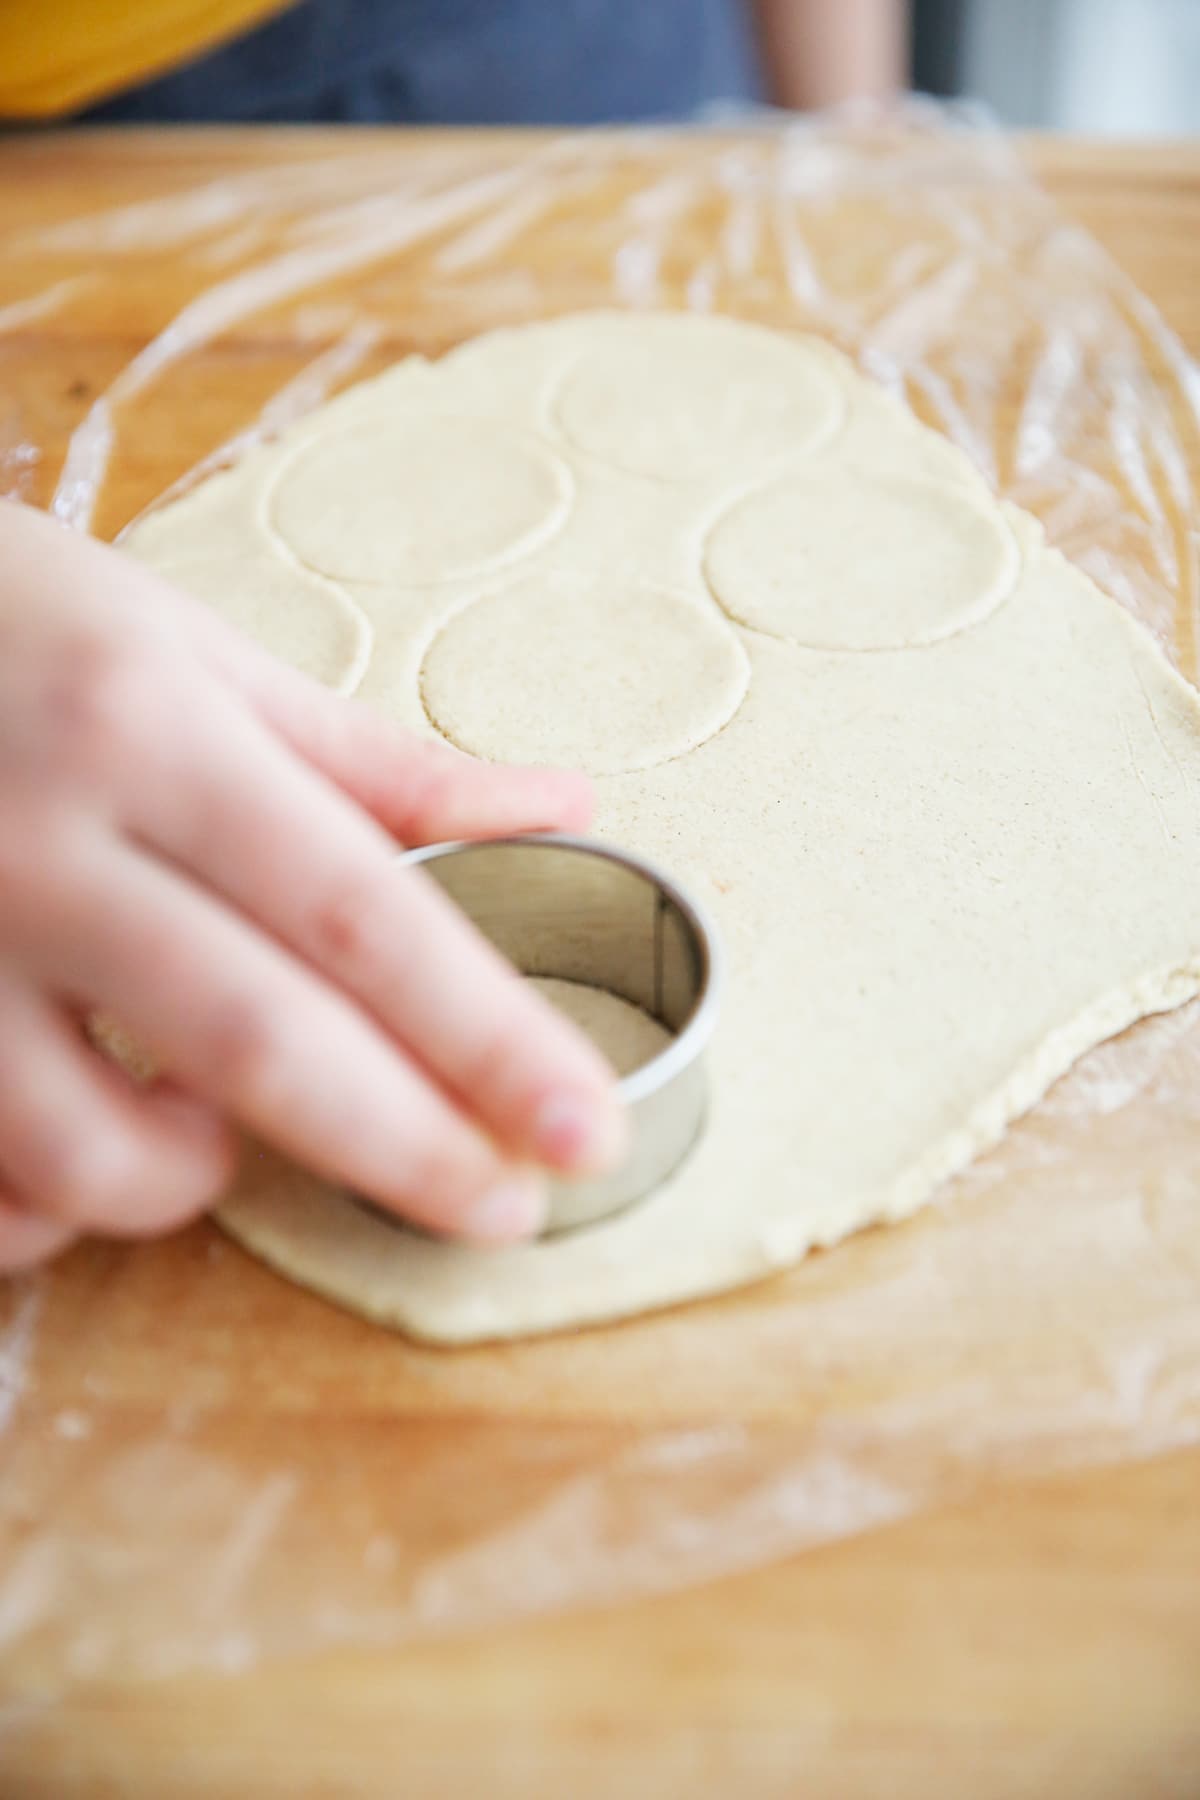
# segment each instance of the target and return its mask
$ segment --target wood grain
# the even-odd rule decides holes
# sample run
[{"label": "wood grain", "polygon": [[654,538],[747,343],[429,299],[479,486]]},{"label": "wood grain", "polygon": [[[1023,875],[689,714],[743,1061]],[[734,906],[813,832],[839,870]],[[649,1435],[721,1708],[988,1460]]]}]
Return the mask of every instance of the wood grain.
[{"label": "wood grain", "polygon": [[[1200,1451],[1149,1464],[1004,1491],[761,1571],[637,1606],[495,1631],[470,1641],[285,1664],[227,1679],[177,1679],[149,1685],[81,1682],[67,1703],[45,1707],[17,1669],[0,1720],[0,1790],[7,1796],[212,1800],[219,1796],[552,1796],[696,1796],[1012,1800],[1196,1800],[1200,1785]],[[282,1418],[295,1403],[307,1431],[337,1425],[348,1448],[397,1402],[367,1328],[339,1318],[245,1262],[217,1299],[203,1284],[209,1234],[203,1228],[147,1253],[123,1279],[119,1317],[110,1301],[127,1253],[99,1248],[75,1260],[59,1311],[61,1388],[38,1396],[43,1416],[65,1402],[80,1368],[101,1367],[130,1416],[157,1402],[156,1358],[195,1352],[188,1392],[201,1404],[212,1369],[242,1366],[247,1429],[256,1428],[255,1395],[270,1395]],[[223,132],[29,137],[0,146],[0,230],[32,229],[288,159],[358,153],[369,135]],[[1029,144],[1032,163],[1067,211],[1097,235],[1193,350],[1200,350],[1200,146],[1120,147],[1046,141]],[[86,295],[31,328],[0,368],[0,394],[25,408],[42,441],[60,450],[82,404],[127,364],[173,296],[143,289],[134,267],[120,306],[97,314]],[[234,383],[251,409],[295,363],[295,348],[263,327],[208,364],[175,422],[180,441],[148,436],[122,472],[113,518],[156,490],[225,417]],[[427,1370],[409,1360],[405,1406],[437,1412]],[[570,1408],[570,1386],[547,1381],[544,1406]],[[508,1389],[497,1362],[488,1402],[501,1417]],[[338,1383],[357,1359],[362,1381],[351,1399]],[[307,1340],[282,1330],[282,1312],[302,1320]],[[49,469],[34,471],[32,498],[45,498]],[[408,346],[381,342],[379,362]]]}]

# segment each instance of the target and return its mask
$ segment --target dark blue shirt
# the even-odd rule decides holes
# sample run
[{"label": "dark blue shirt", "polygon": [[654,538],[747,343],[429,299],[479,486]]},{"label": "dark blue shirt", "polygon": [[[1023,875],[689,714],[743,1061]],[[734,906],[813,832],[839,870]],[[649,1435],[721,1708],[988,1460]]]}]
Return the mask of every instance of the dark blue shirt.
[{"label": "dark blue shirt", "polygon": [[585,124],[689,117],[717,101],[749,101],[761,96],[749,19],[749,0],[309,0],[178,71],[91,109],[89,120],[517,124]]}]

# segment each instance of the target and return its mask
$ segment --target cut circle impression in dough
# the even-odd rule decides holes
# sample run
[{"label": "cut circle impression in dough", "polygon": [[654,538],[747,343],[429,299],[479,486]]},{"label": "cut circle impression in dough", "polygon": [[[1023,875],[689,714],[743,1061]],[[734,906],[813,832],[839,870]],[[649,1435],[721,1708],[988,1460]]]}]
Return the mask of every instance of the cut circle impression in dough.
[{"label": "cut circle impression in dough", "polygon": [[631,473],[676,481],[709,479],[750,459],[760,468],[786,455],[808,452],[829,441],[844,416],[844,399],[835,378],[812,350],[756,328],[709,321],[650,320],[597,341],[567,375],[557,405],[558,424],[576,448]]},{"label": "cut circle impression in dough", "polygon": [[[432,366],[402,367],[357,391],[354,434],[339,403],[134,527],[125,547],[160,568],[244,545],[246,623],[295,661],[313,623],[280,538],[262,545],[273,502],[315,537],[330,567],[430,582],[369,595],[376,645],[359,690],[400,723],[432,716],[443,733],[480,754],[627,772],[597,784],[596,834],[667,868],[711,909],[726,952],[725,1000],[710,1051],[708,1124],[687,1163],[647,1200],[598,1226],[524,1246],[480,1247],[403,1232],[272,1152],[246,1157],[219,1216],[232,1235],[287,1276],[366,1315],[443,1344],[501,1338],[608,1320],[734,1287],[873,1222],[906,1217],[1041,1095],[1078,1054],[1148,1012],[1178,1004],[1200,990],[1200,704],[1143,628],[1041,540],[1035,525],[992,499],[966,460],[895,408],[827,349],[718,319],[590,315],[494,334]],[[656,467],[640,479],[539,434],[556,395],[578,407],[587,368],[610,370],[573,424],[597,448],[625,415]],[[838,390],[827,435],[782,469],[773,390],[790,391],[796,355]],[[742,388],[761,347],[773,373],[739,453],[705,415],[710,390]],[[556,464],[580,497],[557,533]],[[497,570],[453,584],[453,570],[491,557]],[[676,372],[704,365],[705,381],[691,390]],[[527,565],[521,547],[542,530],[546,540]],[[680,450],[678,469],[660,464],[663,442]]]},{"label": "cut circle impression in dough", "polygon": [[914,648],[938,642],[986,618],[1011,593],[1020,569],[1020,551],[1009,526],[994,504],[929,479],[826,467],[787,475],[738,499],[710,531],[704,570],[716,601],[740,624],[786,642],[817,650],[869,651]]},{"label": "cut circle impression in dough", "polygon": [[749,683],[749,661],[736,633],[710,604],[635,582],[546,575],[471,602],[449,620],[427,650],[421,674],[423,704],[435,729],[461,749],[487,760],[551,762],[605,775],[643,769],[682,756],[716,735],[736,713]]},{"label": "cut circle impression in dough", "polygon": [[545,543],[568,517],[574,490],[569,470],[553,450],[530,436],[474,419],[406,419],[402,416],[317,437],[282,466],[268,500],[268,518],[285,545],[303,563],[324,576],[363,583],[413,585],[473,576],[499,569]]},{"label": "cut circle impression in dough", "polygon": [[266,554],[251,555],[226,552],[188,554],[155,563],[158,572],[207,605],[270,652],[343,696],[354,692],[369,663],[374,638],[370,623],[347,595],[324,579]]}]

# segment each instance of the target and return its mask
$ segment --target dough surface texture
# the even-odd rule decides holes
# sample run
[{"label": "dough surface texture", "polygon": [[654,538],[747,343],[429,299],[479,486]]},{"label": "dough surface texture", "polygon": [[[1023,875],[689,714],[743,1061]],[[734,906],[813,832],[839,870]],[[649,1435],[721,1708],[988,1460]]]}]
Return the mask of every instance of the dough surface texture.
[{"label": "dough surface texture", "polygon": [[750,1282],[862,1227],[911,1215],[1093,1044],[1200,989],[1200,703],[1143,628],[1045,543],[1036,521],[993,496],[963,457],[821,343],[709,317],[591,314],[477,338],[432,365],[416,358],[349,392],[133,528],[125,547],[234,616],[273,650],[427,736],[439,733],[478,755],[576,762],[597,777],[599,834],[662,862],[708,904],[723,934],[729,967],[724,1008],[710,1057],[712,1107],[703,1142],[661,1191],[615,1219],[529,1247],[481,1251],[412,1235],[268,1153],[250,1157],[220,1216],[231,1234],[287,1275],[343,1304],[429,1340],[467,1343],[613,1319]]},{"label": "dough surface texture", "polygon": [[531,977],[531,984],[553,1005],[586,1032],[621,1076],[631,1073],[648,1062],[672,1041],[670,1032],[656,1019],[639,1007],[605,990],[583,983],[555,978]]}]

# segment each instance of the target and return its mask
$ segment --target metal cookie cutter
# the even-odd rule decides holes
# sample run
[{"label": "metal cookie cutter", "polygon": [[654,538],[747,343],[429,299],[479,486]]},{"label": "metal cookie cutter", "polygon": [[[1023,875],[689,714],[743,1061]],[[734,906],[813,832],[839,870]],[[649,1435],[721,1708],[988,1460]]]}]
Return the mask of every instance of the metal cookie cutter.
[{"label": "metal cookie cutter", "polygon": [[604,844],[579,837],[550,833],[487,841],[442,843],[406,852],[401,860],[422,865],[490,941],[525,975],[560,978],[604,989],[640,1007],[670,1031],[673,1039],[657,1055],[621,1079],[617,1090],[630,1118],[630,1148],[622,1165],[600,1177],[551,1179],[547,1235],[597,1221],[640,1200],[678,1167],[702,1131],[707,1096],[704,1054],[716,1019],[720,975],[719,952],[714,929],[697,903],[651,863]]}]

